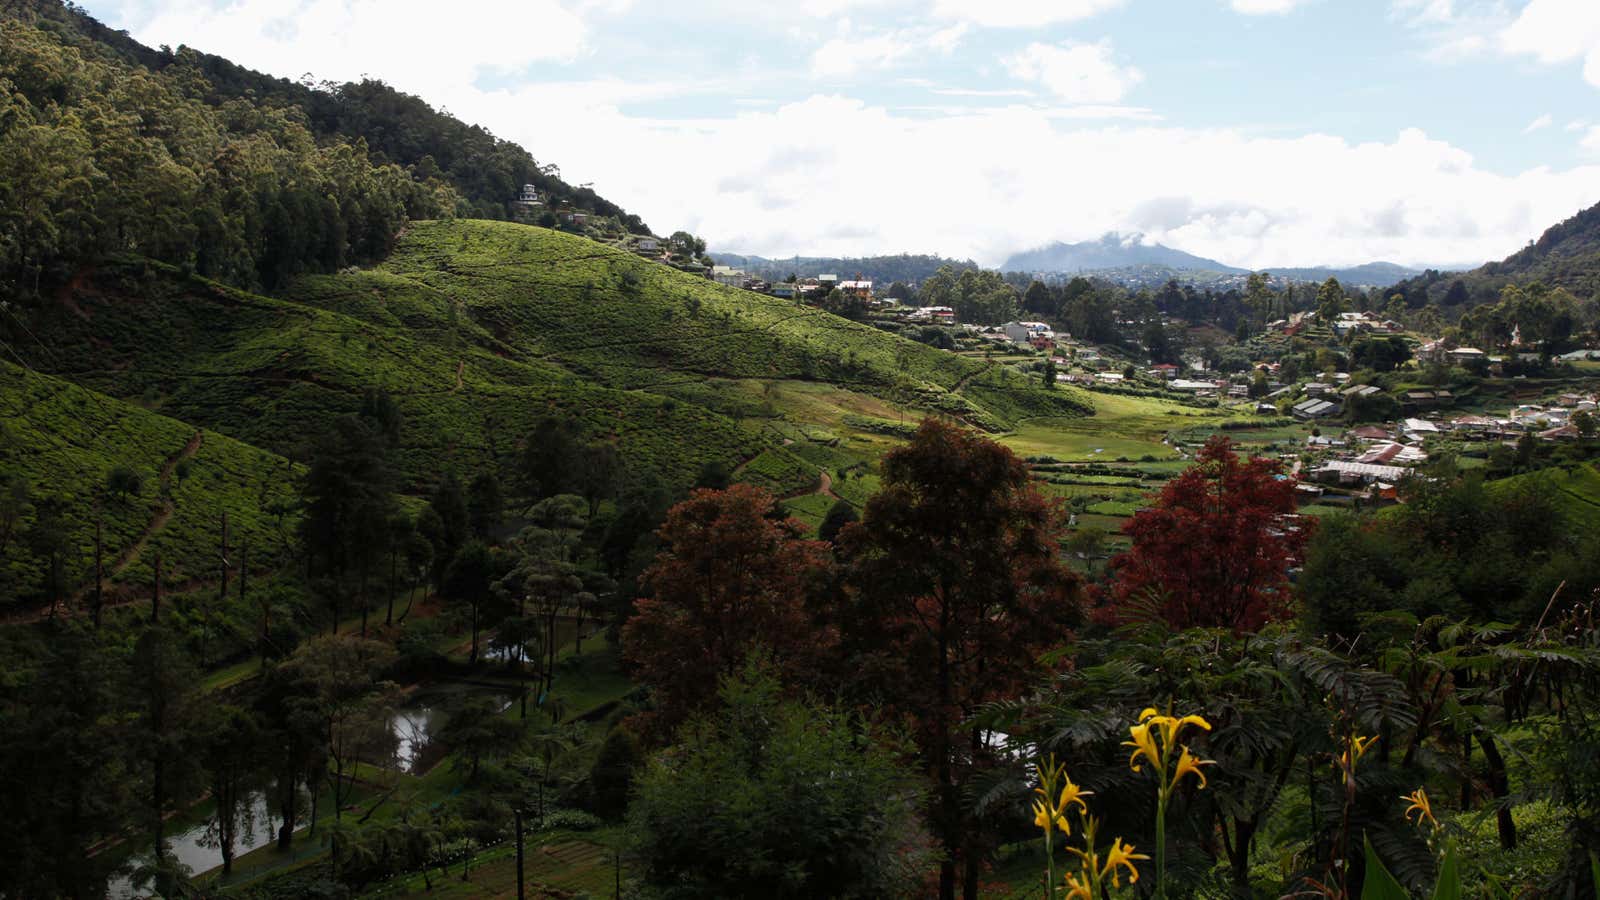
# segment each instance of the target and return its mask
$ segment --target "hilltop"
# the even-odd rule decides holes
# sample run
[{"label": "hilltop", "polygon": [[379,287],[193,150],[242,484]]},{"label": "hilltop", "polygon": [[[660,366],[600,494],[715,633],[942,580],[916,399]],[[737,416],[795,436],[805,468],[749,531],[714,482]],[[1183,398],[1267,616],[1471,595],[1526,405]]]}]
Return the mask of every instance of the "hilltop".
[{"label": "hilltop", "polygon": [[461,215],[508,220],[518,212],[513,202],[523,184],[534,184],[547,208],[560,206],[615,220],[630,233],[650,234],[644,222],[586,186],[573,186],[561,178],[559,167],[538,161],[526,148],[438,110],[419,97],[400,92],[378,80],[315,84],[267,75],[189,46],[151,48],[95,19],[81,8],[52,0],[18,0],[0,7],[0,23],[9,19],[37,29],[88,58],[120,68],[122,77],[132,77],[142,71],[169,78],[191,91],[201,78],[204,89],[192,93],[208,107],[219,108],[232,101],[243,101],[263,108],[296,110],[320,142],[361,142],[375,164],[393,163],[413,173],[420,181],[436,177],[449,184],[461,198]]},{"label": "hilltop", "polygon": [[[1076,416],[1092,411],[1087,395],[1070,388],[1048,391],[1006,379],[1000,370],[796,303],[721,286],[577,236],[515,223],[462,220],[413,223],[398,239],[392,256],[374,267],[297,278],[271,298],[145,261],[126,260],[84,269],[51,301],[31,309],[30,329],[54,336],[49,352],[16,341],[31,365],[124,400],[136,400],[179,419],[294,458],[333,417],[356,410],[366,389],[385,389],[407,417],[398,463],[409,490],[422,490],[448,468],[510,467],[533,423],[552,413],[575,417],[591,433],[615,438],[632,465],[683,485],[708,461],[735,466],[795,439],[785,425],[836,427],[848,406],[875,407],[880,417],[905,409],[947,414],[994,432],[1033,416]],[[815,385],[829,412],[812,403],[790,410],[770,401],[773,389],[786,383]],[[791,489],[816,479],[812,466],[775,486]]]},{"label": "hilltop", "polygon": [[1247,271],[1155,243],[1148,242],[1144,235],[1125,235],[1109,233],[1097,240],[1074,243],[1055,242],[1046,246],[1012,255],[1001,267],[1003,271],[1068,273],[1139,266],[1154,266],[1172,269],[1242,274]]}]

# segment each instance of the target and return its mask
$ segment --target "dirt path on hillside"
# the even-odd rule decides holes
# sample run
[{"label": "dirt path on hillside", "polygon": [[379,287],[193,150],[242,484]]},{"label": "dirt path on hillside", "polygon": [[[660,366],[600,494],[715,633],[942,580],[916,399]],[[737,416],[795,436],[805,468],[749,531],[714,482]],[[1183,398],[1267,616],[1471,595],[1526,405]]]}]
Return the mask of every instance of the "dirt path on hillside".
[{"label": "dirt path on hillside", "polygon": [[455,383],[451,393],[459,392],[463,388],[464,382],[464,360],[459,360],[457,369],[455,375]]},{"label": "dirt path on hillside", "polygon": [[[119,576],[139,560],[150,540],[164,529],[176,511],[174,503],[169,499],[162,499],[160,507],[134,542],[124,549],[104,571],[103,579],[109,581]],[[158,496],[164,496],[173,473],[179,463],[194,456],[203,444],[203,431],[196,431],[179,451],[166,460],[159,471],[157,487]],[[72,593],[57,611],[57,615],[70,616],[85,612],[84,601],[93,590],[94,586],[92,579]],[[38,621],[48,617],[50,611],[47,607],[6,619],[8,623]],[[126,599],[119,603],[118,596],[121,592],[114,586],[108,586],[107,609],[130,601]]]}]

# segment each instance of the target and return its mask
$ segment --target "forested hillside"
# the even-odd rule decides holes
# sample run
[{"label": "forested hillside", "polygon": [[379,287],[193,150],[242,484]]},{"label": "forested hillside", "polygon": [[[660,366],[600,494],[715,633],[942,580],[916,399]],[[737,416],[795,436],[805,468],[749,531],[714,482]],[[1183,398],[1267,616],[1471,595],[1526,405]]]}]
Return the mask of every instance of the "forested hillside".
[{"label": "forested hillside", "polygon": [[241,99],[263,110],[281,110],[296,119],[321,143],[362,143],[374,164],[394,163],[424,181],[438,180],[454,188],[459,208],[445,207],[465,217],[510,219],[512,201],[522,184],[534,184],[548,204],[566,204],[578,210],[616,219],[627,231],[649,233],[646,224],[589,188],[569,185],[552,164],[539,164],[527,149],[439,111],[420,98],[397,91],[380,81],[303,83],[250,70],[194,47],[152,49],[94,19],[80,8],[53,0],[16,0],[0,9],[0,16],[31,24],[56,40],[92,58],[142,68],[185,86],[191,97],[217,109]]},{"label": "forested hillside", "polygon": [[1407,296],[1408,304],[1415,308],[1435,301],[1447,307],[1497,302],[1502,288],[1509,284],[1523,285],[1540,282],[1547,286],[1564,288],[1580,299],[1600,296],[1600,205],[1595,205],[1547,229],[1538,239],[1504,259],[1464,273],[1430,271],[1397,284],[1393,292]]}]

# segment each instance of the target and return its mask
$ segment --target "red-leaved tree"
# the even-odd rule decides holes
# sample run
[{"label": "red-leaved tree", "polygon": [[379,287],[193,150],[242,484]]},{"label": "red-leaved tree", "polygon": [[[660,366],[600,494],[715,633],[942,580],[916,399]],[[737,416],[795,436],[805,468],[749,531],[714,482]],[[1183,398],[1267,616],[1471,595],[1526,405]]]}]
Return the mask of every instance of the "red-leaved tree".
[{"label": "red-leaved tree", "polygon": [[652,690],[656,709],[651,726],[666,730],[715,703],[720,678],[734,674],[752,650],[760,648],[770,656],[788,686],[805,686],[815,682],[817,669],[831,660],[838,643],[836,630],[814,617],[808,599],[825,591],[833,561],[827,543],[803,539],[804,524],[778,515],[776,499],[754,486],[736,484],[723,491],[701,489],[670,510],[658,532],[662,550],[641,578],[651,596],[637,600],[636,612],[622,628],[623,655]]},{"label": "red-leaved tree", "polygon": [[1155,602],[1162,618],[1175,628],[1203,627],[1228,628],[1237,633],[1251,631],[1291,613],[1289,569],[1302,558],[1310,522],[1300,523],[1287,519],[1294,509],[1294,487],[1275,461],[1254,457],[1241,462],[1230,440],[1216,435],[1197,453],[1196,462],[1164,487],[1155,504],[1132,517],[1121,530],[1132,539],[1132,548],[1111,560],[1116,618],[1125,618],[1139,605]]},{"label": "red-leaved tree", "polygon": [[1025,466],[1011,451],[967,429],[931,419],[923,422],[909,444],[888,453],[882,461],[882,490],[867,503],[861,522],[846,526],[838,540],[847,565],[848,635],[860,690],[909,720],[936,790],[930,824],[946,850],[940,874],[940,897],[954,897],[958,864],[963,867],[963,894],[975,898],[984,849],[981,828],[961,802],[963,786],[996,755],[980,730],[964,724],[983,703],[1016,696],[1040,675],[1039,653],[1060,644],[1080,618],[1079,579],[1060,559],[1061,509],[1037,491]]}]

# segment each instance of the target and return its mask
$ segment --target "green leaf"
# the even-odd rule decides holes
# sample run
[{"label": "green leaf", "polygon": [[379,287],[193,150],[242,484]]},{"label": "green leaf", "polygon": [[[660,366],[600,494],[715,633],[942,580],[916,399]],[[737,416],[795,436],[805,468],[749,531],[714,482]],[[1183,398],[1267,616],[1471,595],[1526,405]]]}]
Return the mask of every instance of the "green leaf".
[{"label": "green leaf", "polygon": [[1386,868],[1371,843],[1370,839],[1365,839],[1365,878],[1361,896],[1362,900],[1410,900],[1410,894]]},{"label": "green leaf", "polygon": [[1462,893],[1460,873],[1456,847],[1452,842],[1448,847],[1441,865],[1439,874],[1433,894],[1433,900],[1460,900]]}]

